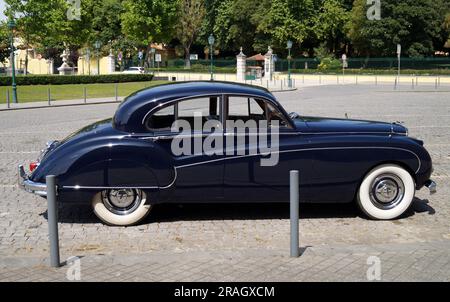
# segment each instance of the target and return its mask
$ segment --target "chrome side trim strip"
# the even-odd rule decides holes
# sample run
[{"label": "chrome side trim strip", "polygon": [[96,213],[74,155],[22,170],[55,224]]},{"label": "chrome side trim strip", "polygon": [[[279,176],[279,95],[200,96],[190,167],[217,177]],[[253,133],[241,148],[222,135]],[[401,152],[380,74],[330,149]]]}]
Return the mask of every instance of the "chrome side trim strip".
[{"label": "chrome side trim strip", "polygon": [[[360,149],[387,149],[404,151],[408,152],[412,154],[417,158],[418,162],[418,167],[415,173],[418,173],[421,167],[421,163],[420,159],[417,154],[407,149],[392,147],[330,147],[326,148],[313,148],[299,149],[280,151],[275,151],[271,153],[284,154],[282,153],[290,153],[307,151],[324,150],[337,150]],[[270,153],[264,154],[258,153],[256,154],[244,155],[229,157],[218,159],[196,163],[189,164],[175,167],[178,168],[184,168],[199,165],[220,161],[222,161],[242,158],[249,157],[262,156],[266,156]]]}]

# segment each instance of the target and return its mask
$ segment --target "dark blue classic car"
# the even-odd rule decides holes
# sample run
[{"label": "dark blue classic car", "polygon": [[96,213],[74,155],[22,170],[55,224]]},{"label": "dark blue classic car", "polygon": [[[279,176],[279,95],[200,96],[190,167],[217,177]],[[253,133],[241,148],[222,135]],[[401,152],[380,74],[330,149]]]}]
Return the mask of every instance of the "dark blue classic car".
[{"label": "dark blue classic car", "polygon": [[[413,201],[415,191],[427,186],[433,194],[437,185],[430,179],[432,164],[430,156],[423,146],[423,142],[408,136],[407,128],[399,124],[357,120],[308,117],[286,112],[271,93],[259,87],[221,82],[184,82],[159,86],[134,93],[121,103],[113,118],[97,122],[82,129],[61,141],[49,142],[36,163],[30,164],[30,175],[19,166],[19,183],[27,191],[46,197],[45,176],[56,175],[58,182],[58,199],[62,202],[91,202],[95,213],[104,222],[113,225],[129,225],[137,223],[147,215],[154,204],[170,202],[178,203],[197,202],[217,203],[222,202],[287,202],[289,198],[289,170],[300,170],[300,195],[302,202],[345,203],[355,201],[366,215],[375,219],[393,219],[405,212]],[[264,143],[257,131],[270,135],[265,150],[258,146]],[[216,152],[210,152],[196,148],[209,144]],[[263,160],[276,159],[275,164],[265,165]],[[190,126],[189,130],[179,128],[178,121],[186,127]],[[229,128],[229,121],[236,123]]]}]

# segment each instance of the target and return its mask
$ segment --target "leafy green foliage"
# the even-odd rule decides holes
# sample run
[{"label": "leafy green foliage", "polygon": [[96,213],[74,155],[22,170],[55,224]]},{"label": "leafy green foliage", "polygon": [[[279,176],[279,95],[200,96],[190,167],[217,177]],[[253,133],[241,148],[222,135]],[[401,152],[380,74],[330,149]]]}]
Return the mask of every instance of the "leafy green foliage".
[{"label": "leafy green foliage", "polygon": [[185,60],[187,68],[190,68],[190,58],[189,60],[191,46],[195,40],[202,24],[206,12],[203,0],[180,0],[178,6],[178,23],[176,27],[176,35],[184,49]]},{"label": "leafy green foliage", "polygon": [[388,56],[395,55],[397,42],[403,45],[404,54],[413,57],[432,55],[435,49],[441,48],[443,44],[441,33],[446,7],[443,3],[447,0],[382,0],[382,19],[370,21],[366,16],[366,0],[355,0],[348,25],[348,35],[358,52],[365,55]]},{"label": "leafy green foliage", "polygon": [[169,42],[174,37],[177,12],[177,0],[143,0],[139,1],[133,0],[122,0],[123,12],[121,15],[122,32],[131,40],[138,44],[145,45],[154,42]]},{"label": "leafy green foliage", "polygon": [[7,58],[9,57],[10,51],[9,38],[8,29],[5,22],[1,22],[3,23],[0,23],[0,63],[4,63]]}]

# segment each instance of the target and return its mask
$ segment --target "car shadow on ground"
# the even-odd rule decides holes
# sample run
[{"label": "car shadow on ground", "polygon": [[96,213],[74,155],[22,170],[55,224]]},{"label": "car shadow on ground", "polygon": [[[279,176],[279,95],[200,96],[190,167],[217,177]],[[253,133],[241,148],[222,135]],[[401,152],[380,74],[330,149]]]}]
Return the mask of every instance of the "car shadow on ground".
[{"label": "car shadow on ground", "polygon": [[[219,203],[217,204],[159,204],[154,206],[149,216],[139,224],[147,224],[164,222],[187,221],[218,220],[252,220],[289,219],[289,203],[253,203],[227,204]],[[309,204],[305,203],[300,205],[300,219],[352,218],[360,217],[365,219],[367,218],[359,209],[356,203],[330,204]],[[58,219],[60,223],[72,223],[79,224],[100,223],[100,221],[93,213],[90,205],[69,205],[59,204],[59,210]],[[428,199],[423,199],[415,198],[409,210],[398,219],[404,219],[413,216],[417,213],[427,213],[434,216],[435,210],[429,204]],[[40,214],[47,219],[47,212]]]}]

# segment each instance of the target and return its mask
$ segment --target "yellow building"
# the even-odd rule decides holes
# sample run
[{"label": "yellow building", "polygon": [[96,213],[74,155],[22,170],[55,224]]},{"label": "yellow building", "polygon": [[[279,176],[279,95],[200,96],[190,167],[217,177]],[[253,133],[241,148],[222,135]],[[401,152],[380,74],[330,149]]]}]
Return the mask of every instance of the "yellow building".
[{"label": "yellow building", "polygon": [[[44,59],[42,55],[37,52],[32,48],[28,50],[28,65],[27,70],[29,74],[40,75],[45,75],[54,74],[55,67],[53,60]],[[89,74],[94,75],[98,74],[98,61],[96,57],[92,56],[89,63],[84,56],[80,56],[77,63],[78,67],[74,67],[74,74],[80,74],[87,75]],[[23,45],[22,40],[16,37],[14,44],[16,48],[15,55],[15,66],[18,74],[22,74],[25,69],[27,50],[18,48]],[[115,72],[115,57],[111,54],[108,56],[100,58],[99,64],[100,66],[100,74],[110,74]],[[10,63],[8,59],[4,64],[0,63],[0,67],[8,69],[10,68]]]}]

